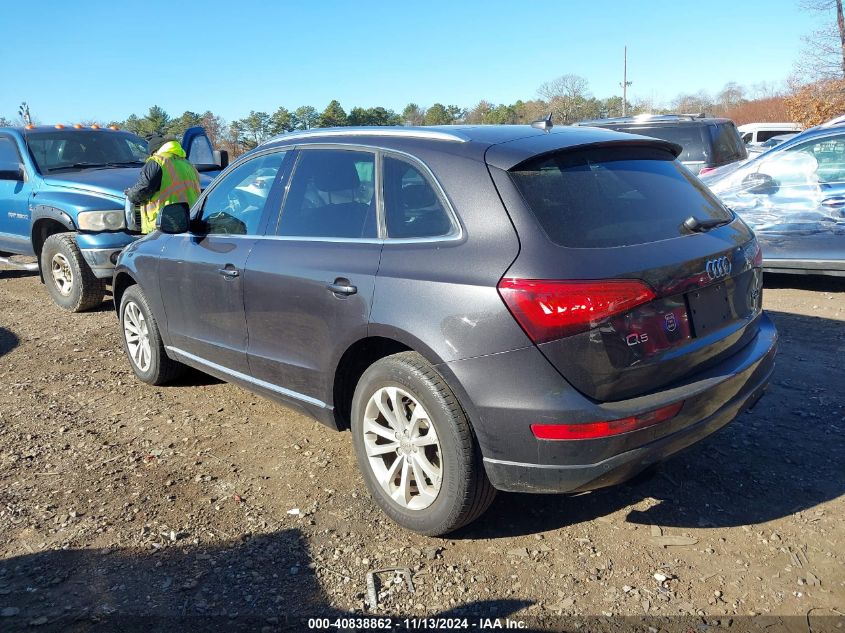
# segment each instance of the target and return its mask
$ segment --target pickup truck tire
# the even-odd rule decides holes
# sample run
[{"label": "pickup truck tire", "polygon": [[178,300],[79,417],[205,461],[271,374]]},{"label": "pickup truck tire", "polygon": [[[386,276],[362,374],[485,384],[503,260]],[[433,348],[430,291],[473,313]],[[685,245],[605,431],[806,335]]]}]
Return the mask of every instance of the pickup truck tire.
[{"label": "pickup truck tire", "polygon": [[119,315],[123,346],[135,375],[143,382],[153,385],[163,385],[179,377],[186,369],[185,365],[171,359],[167,356],[157,323],[146,298],[139,286],[133,285],[126,290],[121,299]]},{"label": "pickup truck tire", "polygon": [[432,536],[445,534],[474,521],[490,506],[497,493],[486,476],[479,449],[466,414],[452,391],[435,369],[417,352],[403,352],[377,360],[364,372],[356,387],[351,409],[351,432],[359,467],[372,497],[385,513],[398,524],[417,533]]},{"label": "pickup truck tire", "polygon": [[102,303],[105,293],[105,283],[95,276],[84,259],[75,241],[75,233],[71,232],[52,234],[45,240],[41,253],[40,262],[43,278],[47,289],[54,302],[62,308],[71,312],[81,312],[94,308]]}]

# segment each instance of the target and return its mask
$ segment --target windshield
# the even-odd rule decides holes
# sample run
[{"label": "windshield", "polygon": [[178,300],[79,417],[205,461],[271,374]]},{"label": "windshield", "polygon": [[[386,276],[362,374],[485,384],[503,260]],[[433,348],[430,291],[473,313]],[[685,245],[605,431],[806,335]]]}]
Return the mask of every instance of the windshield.
[{"label": "windshield", "polygon": [[76,170],[94,167],[123,166],[141,166],[147,157],[147,142],[131,133],[108,130],[65,130],[57,130],[53,132],[40,132],[26,135],[26,142],[33,159],[41,173]]}]

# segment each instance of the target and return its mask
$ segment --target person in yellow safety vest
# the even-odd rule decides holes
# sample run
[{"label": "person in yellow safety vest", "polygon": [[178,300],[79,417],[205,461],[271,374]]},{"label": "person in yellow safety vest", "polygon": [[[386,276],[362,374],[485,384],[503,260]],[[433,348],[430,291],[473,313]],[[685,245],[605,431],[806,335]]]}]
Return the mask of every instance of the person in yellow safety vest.
[{"label": "person in yellow safety vest", "polygon": [[135,185],[124,192],[131,203],[141,205],[141,232],[145,234],[155,231],[155,222],[161,208],[168,204],[182,202],[192,205],[200,195],[200,184],[198,172],[186,158],[186,153],[178,141],[166,139],[160,136],[154,136],[148,142],[149,156]]}]

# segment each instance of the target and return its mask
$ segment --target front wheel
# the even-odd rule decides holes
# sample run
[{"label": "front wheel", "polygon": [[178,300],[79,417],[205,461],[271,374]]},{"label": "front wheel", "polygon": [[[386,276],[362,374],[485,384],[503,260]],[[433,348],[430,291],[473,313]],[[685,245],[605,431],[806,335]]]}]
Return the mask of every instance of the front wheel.
[{"label": "front wheel", "polygon": [[424,535],[442,535],[474,521],[488,508],[496,493],[487,478],[469,422],[456,397],[433,367],[416,352],[402,352],[379,360],[366,370],[359,381],[353,398],[351,428],[358,462],[368,488],[375,501],[389,517],[402,526]]},{"label": "front wheel", "polygon": [[48,292],[55,303],[62,308],[71,312],[81,312],[96,307],[102,303],[105,292],[104,282],[95,276],[84,259],[76,243],[74,233],[57,233],[48,237],[44,243],[41,253],[40,262],[43,278]]},{"label": "front wheel", "polygon": [[161,385],[171,381],[180,375],[184,369],[184,365],[171,359],[167,356],[158,326],[143,292],[136,284],[124,291],[120,305],[119,316],[124,348],[135,375],[144,382],[153,385]]}]

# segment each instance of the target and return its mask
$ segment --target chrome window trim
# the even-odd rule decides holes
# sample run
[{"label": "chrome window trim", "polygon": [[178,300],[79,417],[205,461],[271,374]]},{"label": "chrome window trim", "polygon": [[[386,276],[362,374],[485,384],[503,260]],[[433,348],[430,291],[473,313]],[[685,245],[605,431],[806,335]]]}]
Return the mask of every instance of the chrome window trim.
[{"label": "chrome window trim", "polygon": [[[452,204],[441,184],[427,164],[417,157],[404,151],[357,143],[329,142],[295,146],[296,151],[308,151],[334,149],[350,151],[367,151],[376,153],[376,186],[379,238],[337,238],[284,236],[274,235],[266,237],[291,241],[363,242],[382,242],[386,244],[417,244],[451,242],[463,241],[465,234],[464,229]],[[382,184],[383,171],[382,166],[382,155],[396,156],[417,167],[435,188],[436,193],[443,204],[453,228],[452,232],[441,236],[410,238],[392,238],[386,235],[386,223],[384,219]],[[298,158],[292,170],[291,176],[288,180],[281,208],[278,215],[277,228],[280,221],[287,195],[287,191],[295,175]],[[381,232],[383,226],[385,231]]]},{"label": "chrome window trim", "polygon": [[331,408],[325,403],[317,399],[273,384],[242,373],[212,362],[173,346],[165,346],[166,350],[182,356],[195,362],[230,376],[234,378],[269,390],[284,396],[310,404],[318,407],[327,409]]}]

